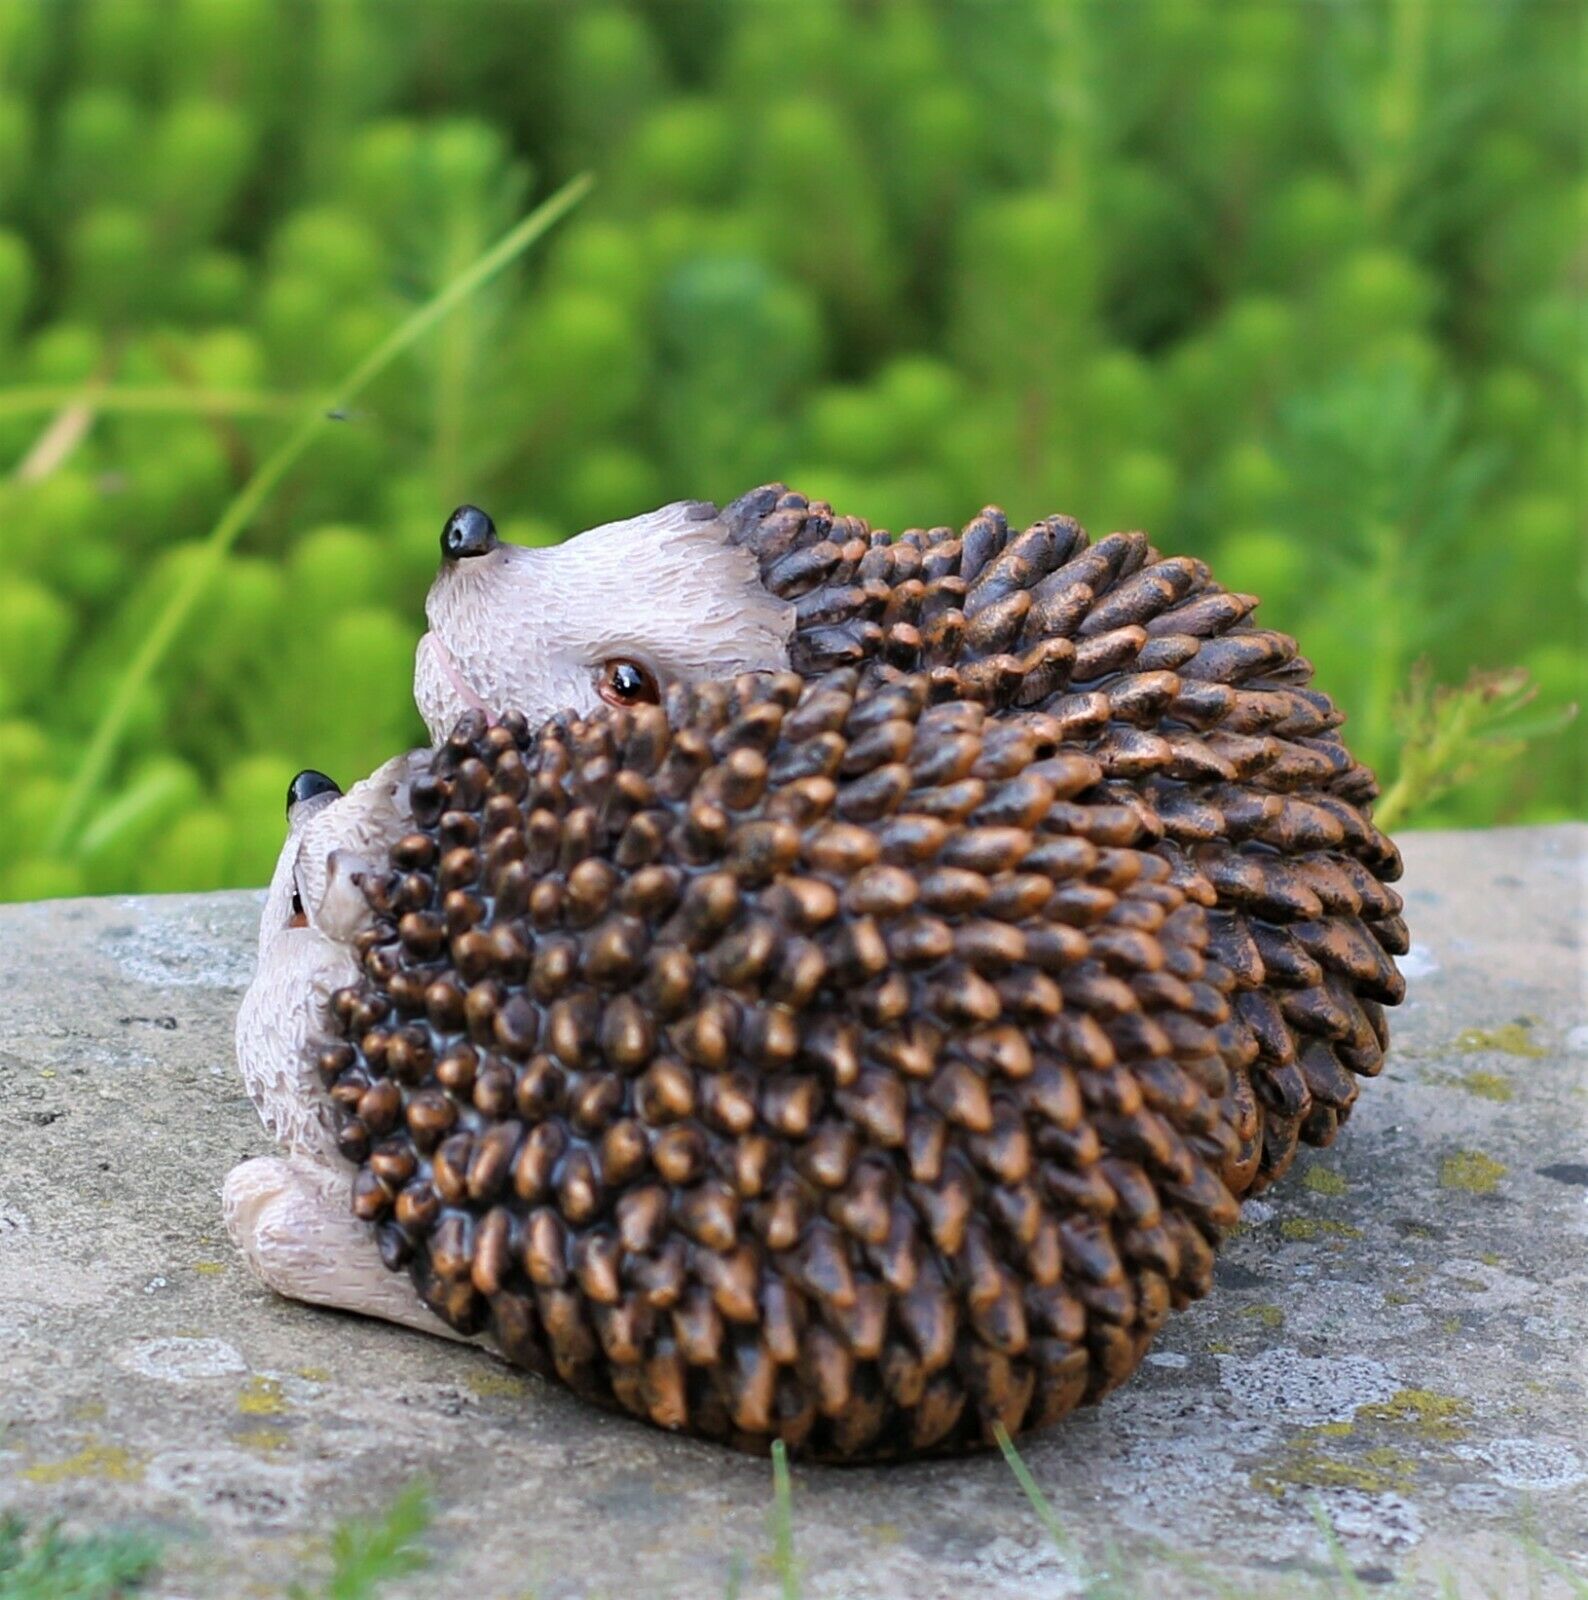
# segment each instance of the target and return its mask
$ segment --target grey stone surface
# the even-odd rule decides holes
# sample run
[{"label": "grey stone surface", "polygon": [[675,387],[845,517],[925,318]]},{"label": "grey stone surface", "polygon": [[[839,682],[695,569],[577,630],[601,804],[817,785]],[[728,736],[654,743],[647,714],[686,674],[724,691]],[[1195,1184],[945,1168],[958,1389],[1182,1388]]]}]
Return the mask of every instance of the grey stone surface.
[{"label": "grey stone surface", "polygon": [[[0,907],[0,1506],[82,1527],[142,1524],[167,1542],[157,1595],[273,1595],[314,1565],[337,1515],[376,1509],[417,1472],[437,1485],[434,1570],[397,1592],[446,1597],[720,1596],[741,1561],[743,1597],[771,1595],[768,1466],[604,1415],[473,1350],[275,1299],[246,1276],[219,1226],[217,1188],[232,1162],[266,1147],[231,1063],[231,1016],[250,968],[257,895],[221,895]],[[1289,1594],[1327,1571],[1327,1551],[1309,1506],[1321,1502],[1364,1583],[1473,1594],[1568,1593],[1568,1572],[1588,1570],[1588,1011],[1582,964],[1584,827],[1407,838],[1412,954],[1392,1059],[1338,1142],[1253,1206],[1222,1261],[1216,1294],[1172,1323],[1135,1383],[1023,1449],[1031,1470],[1095,1568],[1136,1573],[1143,1593],[1192,1593],[1187,1560],[1218,1574],[1235,1593]],[[1084,1592],[1075,1565],[1052,1547],[1002,1462],[985,1459],[886,1469],[795,1469],[794,1530],[808,1597],[1049,1600]]]}]

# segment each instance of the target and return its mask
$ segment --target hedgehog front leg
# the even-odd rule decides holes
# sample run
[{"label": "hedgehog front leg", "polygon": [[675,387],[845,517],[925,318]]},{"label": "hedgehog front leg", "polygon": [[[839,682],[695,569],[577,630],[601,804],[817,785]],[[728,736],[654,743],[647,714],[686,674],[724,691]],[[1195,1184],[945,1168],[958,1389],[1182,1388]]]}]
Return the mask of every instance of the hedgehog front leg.
[{"label": "hedgehog front leg", "polygon": [[424,1305],[408,1277],[385,1270],[367,1226],[352,1215],[349,1174],[300,1155],[294,1158],[262,1157],[243,1162],[229,1173],[223,1188],[223,1211],[228,1232],[254,1272],[273,1291],[289,1298],[378,1318],[454,1340],[464,1339]]}]

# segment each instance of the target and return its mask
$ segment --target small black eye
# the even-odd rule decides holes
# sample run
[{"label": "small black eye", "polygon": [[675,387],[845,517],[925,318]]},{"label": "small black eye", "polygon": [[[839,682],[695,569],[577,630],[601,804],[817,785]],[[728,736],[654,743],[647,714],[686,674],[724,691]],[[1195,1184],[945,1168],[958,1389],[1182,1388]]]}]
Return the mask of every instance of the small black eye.
[{"label": "small black eye", "polygon": [[293,927],[307,926],[307,919],[299,891],[294,886],[291,902],[291,916],[288,926]]},{"label": "small black eye", "polygon": [[621,658],[606,663],[602,668],[599,690],[602,699],[615,706],[630,706],[645,703],[659,703],[660,691],[655,677],[647,668],[635,661]]}]

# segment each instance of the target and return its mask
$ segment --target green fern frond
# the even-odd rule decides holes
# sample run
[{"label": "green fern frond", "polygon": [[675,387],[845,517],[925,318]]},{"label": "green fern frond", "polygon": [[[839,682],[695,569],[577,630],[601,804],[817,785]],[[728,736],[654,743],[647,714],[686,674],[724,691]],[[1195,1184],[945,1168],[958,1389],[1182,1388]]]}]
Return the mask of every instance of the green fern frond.
[{"label": "green fern frond", "polygon": [[1577,715],[1574,704],[1521,716],[1536,701],[1538,690],[1523,668],[1473,672],[1462,687],[1436,684],[1426,661],[1414,669],[1410,685],[1397,707],[1396,718],[1402,741],[1398,774],[1375,809],[1375,821],[1387,831],[1406,824],[1451,790],[1523,754],[1531,742],[1563,731]]}]

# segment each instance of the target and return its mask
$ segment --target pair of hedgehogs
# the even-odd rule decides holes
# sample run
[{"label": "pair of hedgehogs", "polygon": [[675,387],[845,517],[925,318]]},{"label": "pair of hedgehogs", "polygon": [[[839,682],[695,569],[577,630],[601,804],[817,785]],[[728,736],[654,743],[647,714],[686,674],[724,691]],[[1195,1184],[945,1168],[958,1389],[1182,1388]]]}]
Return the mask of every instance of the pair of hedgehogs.
[{"label": "pair of hedgehogs", "polygon": [[317,772],[299,775],[236,1038],[248,1091],[286,1156],[242,1163],[224,1186],[227,1227],[259,1276],[280,1293],[494,1346],[508,1360],[657,1425],[760,1451],[775,1439],[815,1459],[858,1460],[957,1452],[1051,1422],[1128,1378],[1168,1313],[1208,1291],[1220,1236],[1305,1143],[1327,1145],[1383,1057],[1405,943],[1395,849],[1369,820],[1375,780],[1341,744],[1338,713],[1290,638],[1252,623],[1253,597],[1224,591],[1199,560],[1161,557],[1138,532],[1090,540],[1065,516],[1016,531],[992,508],[964,528],[886,534],[774,485],[726,507],[681,503],[544,550],[502,544],[485,513],[464,507],[447,522],[414,687],[435,748],[401,754],[344,794]]}]

